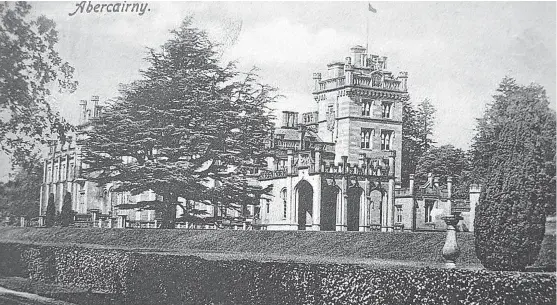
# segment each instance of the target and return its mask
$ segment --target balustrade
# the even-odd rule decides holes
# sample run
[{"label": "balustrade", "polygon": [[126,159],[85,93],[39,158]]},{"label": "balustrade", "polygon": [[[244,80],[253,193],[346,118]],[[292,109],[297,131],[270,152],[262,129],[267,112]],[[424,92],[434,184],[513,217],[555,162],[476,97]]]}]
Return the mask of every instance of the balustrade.
[{"label": "balustrade", "polygon": [[[383,79],[379,77],[371,77],[360,75],[353,75],[351,80],[350,85],[383,89],[400,91],[402,90],[401,81],[396,79],[388,79],[390,78]],[[319,89],[322,90],[334,89],[346,85],[346,77],[339,77],[325,80],[319,82]]]}]

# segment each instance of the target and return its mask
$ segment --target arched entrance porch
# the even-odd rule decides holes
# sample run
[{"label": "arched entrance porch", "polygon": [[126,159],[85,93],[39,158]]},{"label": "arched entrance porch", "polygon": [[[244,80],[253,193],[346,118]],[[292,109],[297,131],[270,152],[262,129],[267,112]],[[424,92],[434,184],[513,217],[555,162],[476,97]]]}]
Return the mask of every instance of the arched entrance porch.
[{"label": "arched entrance porch", "polygon": [[360,217],[360,205],[361,197],[363,189],[359,187],[350,187],[347,192],[347,231],[359,231]]},{"label": "arched entrance porch", "polygon": [[297,209],[298,230],[306,230],[306,227],[308,224],[308,219],[312,220],[313,198],[313,188],[309,182],[303,180],[298,183],[296,187]]},{"label": "arched entrance porch", "polygon": [[320,217],[320,231],[335,231],[336,229],[337,200],[340,189],[336,186],[327,186],[323,188],[323,193],[321,206]]}]

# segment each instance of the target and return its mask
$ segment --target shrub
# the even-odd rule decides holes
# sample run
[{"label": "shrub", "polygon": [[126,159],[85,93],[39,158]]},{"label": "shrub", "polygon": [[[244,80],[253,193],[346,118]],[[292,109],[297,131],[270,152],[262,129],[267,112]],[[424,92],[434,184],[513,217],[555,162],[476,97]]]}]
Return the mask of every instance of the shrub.
[{"label": "shrub", "polygon": [[73,223],[74,217],[74,213],[72,210],[72,195],[70,192],[66,192],[65,197],[64,195],[63,203],[60,216],[61,222],[61,226],[63,227],[67,227],[71,224]]},{"label": "shrub", "polygon": [[485,267],[492,270],[523,270],[537,259],[544,236],[546,211],[554,210],[555,200],[555,112],[548,107],[549,103],[543,88],[537,85],[519,86],[511,79],[505,78],[500,86],[494,102],[487,111],[479,126],[479,132],[475,139],[473,152],[480,175],[486,177],[482,183],[486,186],[482,191],[475,218],[475,245],[476,255]]},{"label": "shrub", "polygon": [[49,195],[45,219],[45,226],[47,227],[51,227],[54,225],[56,216],[56,211],[54,201],[54,195],[55,194],[51,193]]},{"label": "shrub", "polygon": [[34,279],[53,282],[120,295],[122,304],[395,304],[554,304],[556,300],[556,279],[554,274],[494,272],[482,270],[438,269],[427,268],[405,269],[368,269],[353,265],[337,265],[267,262],[263,263],[245,260],[207,260],[192,256],[156,253],[142,253],[112,249],[98,249],[72,246],[60,247],[34,245],[0,244],[0,255],[10,261],[0,265],[0,274],[4,274],[11,263],[27,267],[29,276]]}]

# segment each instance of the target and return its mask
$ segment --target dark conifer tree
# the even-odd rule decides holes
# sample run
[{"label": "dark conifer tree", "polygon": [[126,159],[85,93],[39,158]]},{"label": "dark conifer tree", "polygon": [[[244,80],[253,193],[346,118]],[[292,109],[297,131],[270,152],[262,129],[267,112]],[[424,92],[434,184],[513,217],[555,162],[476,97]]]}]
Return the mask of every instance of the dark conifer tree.
[{"label": "dark conifer tree", "polygon": [[51,193],[49,195],[47,207],[46,209],[45,224],[46,227],[50,227],[54,226],[56,219],[56,210],[54,200],[54,195],[55,194]]},{"label": "dark conifer tree", "polygon": [[72,209],[72,195],[70,192],[66,192],[66,193],[63,200],[63,204],[61,210],[60,219],[61,217],[61,226],[63,227],[67,227],[71,224],[73,223],[74,213]]},{"label": "dark conifer tree", "polygon": [[[143,79],[123,88],[120,96],[94,123],[87,133],[85,160],[89,167],[87,171],[91,180],[101,184],[117,182],[114,192],[129,191],[135,195],[150,190],[159,195],[156,201],[140,202],[127,208],[155,209],[162,212],[162,228],[174,228],[177,205],[187,217],[192,212],[187,206],[179,203],[178,198],[214,205],[242,204],[230,202],[224,194],[234,194],[237,187],[237,182],[248,178],[251,171],[265,164],[265,144],[272,129],[272,117],[268,106],[278,98],[273,88],[258,83],[253,72],[243,74],[236,72],[233,64],[221,66],[218,60],[214,45],[210,42],[205,32],[192,27],[190,19],[186,19],[178,29],[172,32],[172,38],[163,45],[160,51],[151,49],[148,58],[151,67],[142,72]],[[252,186],[247,192],[256,196],[263,190]]]},{"label": "dark conifer tree", "polygon": [[476,178],[484,185],[475,217],[475,248],[477,256],[486,268],[494,270],[522,270],[536,259],[544,236],[546,212],[555,208],[555,112],[549,109],[545,91],[540,85],[520,86],[513,79],[505,78],[500,85],[492,103],[478,125],[478,132],[474,140],[472,152]]}]

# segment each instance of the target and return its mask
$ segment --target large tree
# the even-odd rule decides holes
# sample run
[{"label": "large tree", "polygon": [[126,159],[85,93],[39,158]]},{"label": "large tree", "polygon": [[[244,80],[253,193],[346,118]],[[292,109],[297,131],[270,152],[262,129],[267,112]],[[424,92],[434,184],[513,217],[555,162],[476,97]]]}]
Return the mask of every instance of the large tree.
[{"label": "large tree", "polygon": [[549,103],[544,89],[538,85],[520,86],[512,78],[505,78],[500,85],[492,103],[479,123],[472,148],[475,175],[482,182],[483,187],[475,218],[475,248],[477,256],[486,268],[497,270],[522,270],[536,259],[544,236],[546,211],[555,209],[555,112],[548,107]]},{"label": "large tree", "polygon": [[402,157],[401,179],[403,184],[407,186],[409,175],[415,173],[418,160],[421,158],[434,142],[432,137],[435,115],[436,110],[427,98],[420,102],[416,110],[408,100],[403,103],[402,146]]},{"label": "large tree", "polygon": [[39,216],[40,187],[43,179],[43,167],[37,155],[28,162],[24,166],[18,167],[13,176],[5,183],[0,183],[0,209],[4,216],[13,217],[18,217],[22,216],[30,218]]},{"label": "large tree", "polygon": [[444,182],[446,182],[446,178],[450,176],[453,177],[453,197],[458,198],[468,198],[469,196],[468,191],[470,180],[471,163],[466,152],[451,145],[444,145],[439,147],[432,147],[421,156],[417,161],[415,178],[419,181],[425,181],[429,173],[431,173],[435,176],[440,178]]},{"label": "large tree", "polygon": [[31,5],[25,2],[1,2],[0,7],[0,148],[11,157],[14,163],[23,164],[30,160],[29,156],[36,152],[50,134],[61,132],[62,136],[69,125],[64,123],[51,108],[47,101],[51,88],[73,91],[76,89],[77,82],[72,79],[74,69],[66,62],[61,59],[55,48],[59,38],[53,21],[43,16],[33,19],[31,12]]},{"label": "large tree", "polygon": [[[116,182],[115,192],[128,191],[135,195],[152,189],[158,196],[158,200],[141,202],[129,207],[155,209],[162,212],[162,228],[174,228],[177,207],[181,207],[186,216],[192,213],[187,206],[180,203],[178,198],[214,205],[240,205],[238,194],[238,183],[245,180],[253,169],[265,166],[265,143],[272,128],[272,116],[268,107],[278,97],[271,87],[258,83],[253,71],[243,74],[236,72],[233,64],[221,65],[213,44],[205,32],[191,26],[191,19],[186,19],[178,29],[172,31],[172,38],[165,43],[160,50],[150,49],[148,59],[150,67],[142,72],[143,78],[123,88],[120,97],[93,123],[87,134],[85,161],[89,167],[87,171],[90,179],[101,184]],[[257,187],[241,184],[243,191],[256,196],[265,191]]]}]

